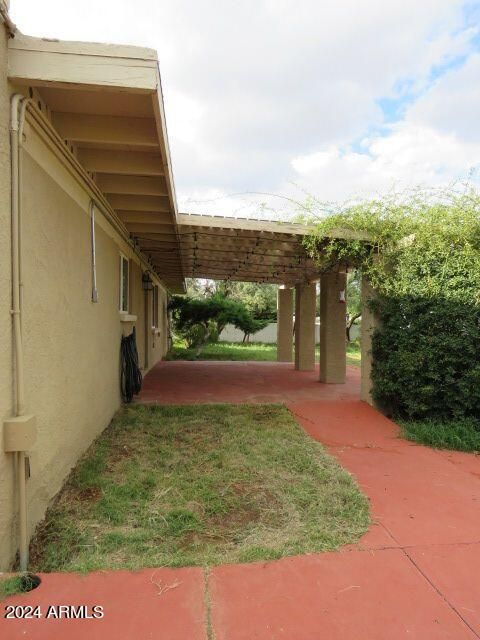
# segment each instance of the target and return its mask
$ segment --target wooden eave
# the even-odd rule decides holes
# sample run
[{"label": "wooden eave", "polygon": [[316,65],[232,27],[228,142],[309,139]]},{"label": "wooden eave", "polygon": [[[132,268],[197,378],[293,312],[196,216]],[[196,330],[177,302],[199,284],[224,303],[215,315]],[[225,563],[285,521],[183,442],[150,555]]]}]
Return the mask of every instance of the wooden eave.
[{"label": "wooden eave", "polygon": [[[35,102],[100,189],[132,238],[150,261],[156,273],[170,291],[184,292],[184,274],[178,234],[177,209],[157,55],[154,50],[138,47],[62,41],[29,37],[17,32],[9,42],[8,72],[10,81],[25,92]],[[150,243],[142,241],[143,232],[160,234],[173,240],[168,265],[158,256],[149,252]]]}]

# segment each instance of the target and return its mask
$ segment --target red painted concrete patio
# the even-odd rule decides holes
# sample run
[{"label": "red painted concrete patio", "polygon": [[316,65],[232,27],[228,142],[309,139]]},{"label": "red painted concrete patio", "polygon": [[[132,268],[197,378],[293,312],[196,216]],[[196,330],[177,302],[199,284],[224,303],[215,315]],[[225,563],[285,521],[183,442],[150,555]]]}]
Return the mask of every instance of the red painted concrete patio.
[{"label": "red painted concrete patio", "polygon": [[293,371],[293,364],[272,362],[164,361],[156,364],[146,377],[144,381],[139,401],[163,404],[228,403],[279,403],[326,399],[335,400],[358,399],[360,394],[360,367],[348,366],[346,385],[329,385],[319,383],[318,364],[316,372]]},{"label": "red painted concrete patio", "polygon": [[431,450],[399,439],[397,426],[358,399],[359,373],[350,367],[347,385],[323,385],[316,381],[316,373],[297,373],[288,365],[272,363],[202,363],[172,362],[156,367],[146,378],[142,400],[166,403],[203,402],[286,402],[310,436],[322,442],[356,478],[370,499],[373,524],[360,543],[337,552],[288,558],[275,562],[222,566],[205,573],[202,569],[149,569],[137,572],[101,572],[83,576],[67,574],[45,575],[40,587],[29,594],[9,599],[7,603],[42,605],[43,610],[49,604],[101,604],[106,609],[103,620],[0,620],[0,638],[21,638],[50,639],[145,638],[199,640],[317,640],[480,639],[480,459],[472,455]]}]

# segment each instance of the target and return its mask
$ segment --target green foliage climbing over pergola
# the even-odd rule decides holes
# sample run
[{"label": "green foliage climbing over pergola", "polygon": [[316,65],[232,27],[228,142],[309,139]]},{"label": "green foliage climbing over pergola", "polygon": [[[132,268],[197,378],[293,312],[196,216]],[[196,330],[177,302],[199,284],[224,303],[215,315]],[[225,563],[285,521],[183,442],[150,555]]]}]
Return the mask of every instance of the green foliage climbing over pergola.
[{"label": "green foliage climbing over pergola", "polygon": [[327,271],[342,265],[360,269],[363,276],[368,278],[378,295],[373,305],[380,318],[380,327],[373,336],[373,397],[390,414],[411,419],[439,418],[447,419],[465,416],[480,417],[480,197],[474,190],[466,189],[462,193],[452,191],[432,194],[419,191],[408,197],[380,199],[342,208],[321,219],[309,218],[314,230],[305,240],[306,249],[322,270]]}]

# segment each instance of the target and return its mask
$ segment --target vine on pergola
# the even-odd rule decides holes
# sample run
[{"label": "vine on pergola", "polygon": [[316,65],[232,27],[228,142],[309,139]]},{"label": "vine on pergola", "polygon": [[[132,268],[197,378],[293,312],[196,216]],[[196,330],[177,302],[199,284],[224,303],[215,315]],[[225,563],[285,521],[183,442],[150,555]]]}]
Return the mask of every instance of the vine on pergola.
[{"label": "vine on pergola", "polygon": [[[447,192],[428,194],[417,192],[408,198],[386,198],[342,208],[327,217],[317,218],[312,214],[308,221],[314,229],[305,239],[305,247],[322,272],[346,265],[360,269],[363,277],[367,277],[378,294],[372,305],[381,319],[380,328],[373,337],[373,396],[388,413],[412,418],[464,416],[480,416],[480,197],[474,190],[466,190],[462,193]],[[345,238],[334,237],[339,228],[344,232]],[[357,238],[368,236],[368,241]]]}]

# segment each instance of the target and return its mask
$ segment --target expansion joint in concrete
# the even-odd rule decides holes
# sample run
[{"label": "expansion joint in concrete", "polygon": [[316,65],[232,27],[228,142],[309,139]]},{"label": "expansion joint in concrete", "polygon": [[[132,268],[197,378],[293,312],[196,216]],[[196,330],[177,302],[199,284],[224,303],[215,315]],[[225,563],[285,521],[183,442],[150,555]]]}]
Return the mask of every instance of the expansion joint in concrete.
[{"label": "expansion joint in concrete", "polygon": [[215,633],[213,627],[211,616],[212,603],[211,600],[210,586],[209,582],[210,580],[211,572],[209,567],[204,567],[204,593],[205,615],[205,626],[206,636],[207,640],[215,640]]},{"label": "expansion joint in concrete", "polygon": [[475,636],[475,637],[480,639],[480,635],[476,631],[454,605],[450,601],[448,598],[433,581],[420,567],[415,561],[408,551],[408,547],[405,546],[401,546],[399,542],[385,524],[381,523],[381,525],[392,539],[398,544],[398,548],[405,556],[415,569],[446,604],[461,621]]},{"label": "expansion joint in concrete", "polygon": [[480,638],[480,636],[475,629],[466,619],[459,611],[450,601],[447,597],[418,565],[408,552],[406,548],[402,548],[402,551],[406,557],[416,569],[435,591],[444,601],[451,610],[475,636],[476,638]]}]

